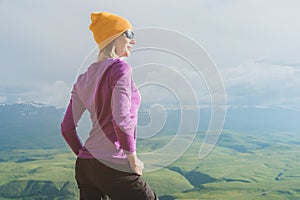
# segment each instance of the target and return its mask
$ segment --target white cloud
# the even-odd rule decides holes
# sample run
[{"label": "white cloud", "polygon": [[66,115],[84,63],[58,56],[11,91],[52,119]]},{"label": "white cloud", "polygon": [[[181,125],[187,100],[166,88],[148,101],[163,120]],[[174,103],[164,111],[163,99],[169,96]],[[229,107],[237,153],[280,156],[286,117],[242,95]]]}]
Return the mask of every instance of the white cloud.
[{"label": "white cloud", "polygon": [[68,103],[70,97],[71,87],[67,85],[64,81],[57,80],[50,84],[45,84],[29,89],[25,92],[21,93],[16,97],[14,97],[14,99],[18,99],[18,101],[27,102],[35,102],[44,104],[48,105],[52,105],[60,107],[65,107]]},{"label": "white cloud", "polygon": [[36,94],[39,102],[47,104],[54,105],[62,107],[65,107],[68,102],[70,96],[71,88],[63,81],[58,80],[49,85],[45,85],[44,87],[40,88],[40,94]]},{"label": "white cloud", "polygon": [[243,86],[251,88],[257,90],[269,90],[288,89],[300,86],[300,67],[271,64],[264,62],[258,62],[254,60],[250,60],[243,63],[236,67],[224,68],[223,67],[222,72],[225,78],[226,84],[228,87]]},{"label": "white cloud", "polygon": [[225,85],[230,100],[230,104],[238,104],[263,105],[268,106],[272,105],[281,106],[285,105],[288,106],[294,106],[299,105],[299,101],[297,101],[300,97],[299,90],[300,92],[300,68],[295,66],[271,64],[263,61],[249,60],[236,67],[223,68],[222,73],[224,77]]},{"label": "white cloud", "polygon": [[[88,27],[90,22],[89,15],[91,11],[104,10],[117,13],[128,18],[136,28],[153,26],[173,29],[189,36],[205,47],[222,72],[230,100],[240,104],[248,103],[259,104],[286,104],[290,102],[297,103],[299,87],[299,73],[296,68],[290,65],[300,63],[299,51],[300,47],[300,41],[298,35],[300,28],[298,7],[300,7],[300,1],[290,0],[285,1],[271,0],[235,1],[231,0],[225,1],[206,0],[174,1],[169,0],[161,1],[156,0],[144,2],[136,0],[130,0],[113,4],[109,2],[85,2],[77,0],[72,0],[59,2],[27,0],[23,2],[5,1],[0,1],[0,26],[4,28],[0,33],[0,49],[1,71],[0,78],[9,88],[4,96],[6,101],[20,97],[24,100],[27,99],[60,105],[64,105],[69,94],[70,85],[74,80],[80,64],[88,53],[95,45]],[[201,91],[199,97],[201,103],[210,99],[202,83],[197,85],[198,78],[190,74],[190,80],[197,91]],[[275,63],[288,63],[287,65],[253,61],[241,63],[245,60],[264,55],[270,55]],[[139,7],[135,12],[125,8]],[[175,39],[176,48],[180,49],[181,45]],[[13,83],[13,91],[9,89]],[[239,66],[226,68],[226,66]],[[40,84],[42,89],[38,88]]]},{"label": "white cloud", "polygon": [[198,103],[205,104],[209,103],[208,91],[201,76],[197,74],[196,70],[191,69],[191,66],[186,64],[174,65],[167,65],[155,63],[151,63],[144,65],[137,67],[139,68],[134,68],[133,73],[136,84],[140,89],[142,96],[142,103],[148,103],[177,104],[177,106],[194,106]]},{"label": "white cloud", "polygon": [[7,101],[7,97],[5,96],[0,96],[0,103],[5,103]]},{"label": "white cloud", "polygon": [[26,103],[33,102],[40,103],[48,105],[52,105],[60,107],[64,107],[68,104],[71,93],[71,89],[72,85],[69,85],[64,82],[65,81],[57,80],[51,83],[35,84],[33,85],[29,84],[22,87],[18,85],[10,84],[2,86],[6,92],[7,96],[0,96],[0,102],[7,103],[13,103],[22,102]]}]

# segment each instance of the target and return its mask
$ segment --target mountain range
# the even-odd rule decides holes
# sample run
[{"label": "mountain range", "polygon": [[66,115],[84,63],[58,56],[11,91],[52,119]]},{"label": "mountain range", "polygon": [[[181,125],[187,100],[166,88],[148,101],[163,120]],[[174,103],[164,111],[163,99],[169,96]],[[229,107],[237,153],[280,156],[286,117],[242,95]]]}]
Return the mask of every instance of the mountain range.
[{"label": "mountain range", "polygon": [[[60,133],[60,125],[64,112],[64,108],[59,108],[54,106],[35,103],[17,103],[13,104],[0,104],[0,149],[34,149],[61,148],[66,146],[66,145]],[[249,133],[258,133],[274,131],[292,132],[296,132],[300,131],[300,112],[298,111],[281,108],[240,107],[236,107],[227,109],[224,129]],[[177,130],[180,123],[180,110],[167,110],[167,119],[163,128],[159,131],[166,133],[172,133]],[[201,109],[201,120],[199,124],[199,131],[207,129],[210,117],[210,110],[206,109]],[[143,111],[140,111],[139,116],[139,125],[146,125],[150,122],[150,118],[147,112]],[[85,123],[88,120],[84,118],[81,128],[87,135],[89,124]]]}]

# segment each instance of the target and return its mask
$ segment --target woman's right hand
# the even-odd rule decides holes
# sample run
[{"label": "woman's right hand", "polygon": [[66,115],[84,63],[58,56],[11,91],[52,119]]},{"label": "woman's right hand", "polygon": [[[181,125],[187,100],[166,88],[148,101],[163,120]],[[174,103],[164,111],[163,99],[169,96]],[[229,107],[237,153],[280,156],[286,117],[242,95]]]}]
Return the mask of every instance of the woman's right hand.
[{"label": "woman's right hand", "polygon": [[138,175],[142,175],[142,172],[144,168],[144,164],[138,157],[137,159],[136,153],[130,153],[132,154],[127,154],[127,157],[129,161],[131,169],[132,169],[133,173],[136,173]]}]

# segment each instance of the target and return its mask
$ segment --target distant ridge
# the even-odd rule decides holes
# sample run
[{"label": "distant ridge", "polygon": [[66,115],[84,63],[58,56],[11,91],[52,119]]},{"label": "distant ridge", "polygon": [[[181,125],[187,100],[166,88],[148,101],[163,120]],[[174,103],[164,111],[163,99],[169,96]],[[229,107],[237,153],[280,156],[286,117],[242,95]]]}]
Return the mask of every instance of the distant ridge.
[{"label": "distant ridge", "polygon": [[33,149],[56,148],[61,148],[65,146],[65,144],[60,134],[60,122],[63,116],[64,110],[53,106],[41,104],[33,103],[17,103],[13,104],[1,104],[0,109],[0,134],[1,138],[0,143],[0,149]]},{"label": "distant ridge", "polygon": [[[65,109],[49,105],[32,102],[26,103],[0,104],[0,149],[29,149],[52,148],[65,148],[66,144],[60,134],[60,125]],[[257,133],[273,131],[295,132],[300,131],[300,112],[298,111],[283,108],[247,107],[230,107],[227,111],[224,129],[246,132]],[[167,115],[167,120],[161,132],[171,134],[176,132],[180,123],[180,119],[181,115],[180,110],[168,110]],[[209,124],[210,116],[210,109],[201,109],[200,112],[201,116],[199,124],[199,130],[206,130]],[[140,109],[139,118],[139,124],[144,126],[150,122],[149,114],[144,109]],[[88,126],[86,126],[84,132],[88,134]]]}]

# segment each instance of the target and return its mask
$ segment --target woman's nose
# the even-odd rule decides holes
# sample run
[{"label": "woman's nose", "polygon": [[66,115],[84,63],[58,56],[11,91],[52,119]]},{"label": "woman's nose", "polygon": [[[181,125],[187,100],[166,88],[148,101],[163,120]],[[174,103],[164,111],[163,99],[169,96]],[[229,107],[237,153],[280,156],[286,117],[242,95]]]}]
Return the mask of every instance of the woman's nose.
[{"label": "woman's nose", "polygon": [[135,44],[136,42],[137,41],[133,38],[130,42],[130,44]]}]

